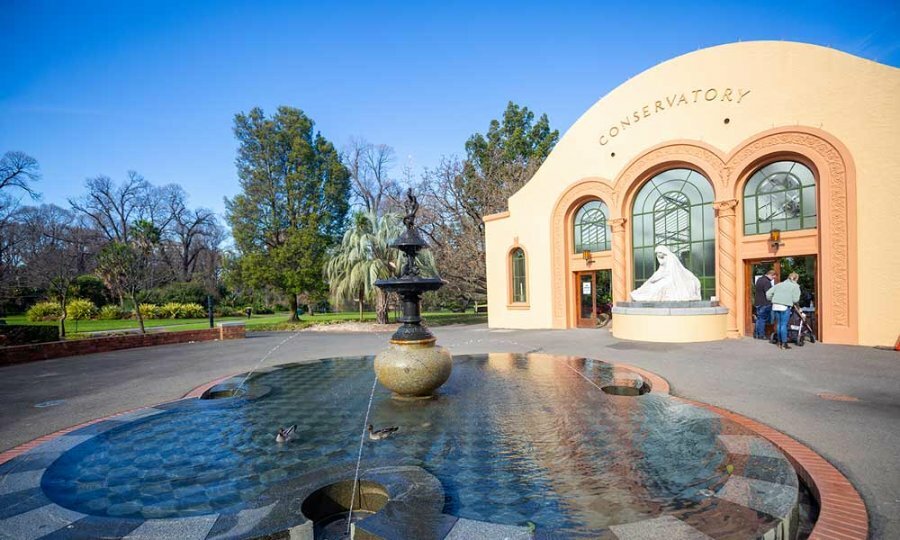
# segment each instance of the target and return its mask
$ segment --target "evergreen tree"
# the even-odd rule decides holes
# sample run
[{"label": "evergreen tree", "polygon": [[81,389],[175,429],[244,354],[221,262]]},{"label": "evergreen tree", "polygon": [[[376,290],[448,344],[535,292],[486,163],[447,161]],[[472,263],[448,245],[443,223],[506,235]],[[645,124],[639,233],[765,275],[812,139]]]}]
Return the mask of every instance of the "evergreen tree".
[{"label": "evergreen tree", "polygon": [[349,205],[350,185],[349,174],[334,146],[319,133],[314,132],[314,122],[299,109],[283,106],[269,119],[256,107],[247,114],[236,114],[233,128],[239,145],[236,163],[242,192],[231,200],[226,199],[227,216],[239,255],[240,273],[251,287],[270,286],[287,294],[292,310],[292,319],[296,320],[299,294],[305,296],[309,302],[326,297],[327,287],[322,276],[322,270],[329,247],[338,241],[343,230]]}]

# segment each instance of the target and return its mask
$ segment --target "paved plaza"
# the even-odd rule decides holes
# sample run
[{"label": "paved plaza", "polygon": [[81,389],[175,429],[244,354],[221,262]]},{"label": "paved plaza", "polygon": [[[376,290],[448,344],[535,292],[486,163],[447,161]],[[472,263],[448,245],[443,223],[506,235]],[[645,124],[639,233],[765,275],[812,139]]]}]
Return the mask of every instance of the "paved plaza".
[{"label": "paved plaza", "polygon": [[[457,354],[470,353],[535,351],[584,356],[643,367],[663,376],[671,383],[674,394],[730,409],[773,426],[813,448],[842,471],[859,490],[869,508],[873,538],[900,538],[900,474],[897,467],[900,444],[900,375],[897,369],[898,353],[859,347],[813,344],[783,352],[764,342],[746,339],[702,344],[655,344],[618,341],[605,330],[490,330],[483,325],[436,328],[439,343]],[[0,416],[0,450],[5,450],[51,432],[121,411],[177,399],[200,384],[227,375],[254,369],[269,352],[264,366],[335,356],[374,354],[385,346],[389,334],[345,334],[305,332],[297,334],[277,333],[250,334],[247,340],[163,346],[44,361],[0,368],[0,395],[4,396]]]}]

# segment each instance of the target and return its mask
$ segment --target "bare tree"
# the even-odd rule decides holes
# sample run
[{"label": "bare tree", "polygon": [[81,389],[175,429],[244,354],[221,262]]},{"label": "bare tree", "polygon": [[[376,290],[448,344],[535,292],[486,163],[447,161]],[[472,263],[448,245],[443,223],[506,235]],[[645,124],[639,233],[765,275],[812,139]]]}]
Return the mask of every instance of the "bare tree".
[{"label": "bare tree", "polygon": [[[16,151],[7,151],[0,160],[0,191],[4,196],[8,196],[8,191],[17,189],[24,192],[33,199],[38,199],[39,195],[33,188],[31,184],[40,178],[38,163],[34,158],[22,152]],[[0,206],[7,201],[0,200]]]},{"label": "bare tree", "polygon": [[396,160],[395,150],[391,147],[383,144],[374,145],[362,139],[352,139],[344,152],[344,163],[350,172],[352,189],[357,201],[366,211],[380,215],[384,213],[391,193],[398,190],[396,181],[391,177],[391,171]]},{"label": "bare tree", "polygon": [[145,218],[153,201],[150,184],[140,175],[133,171],[129,171],[126,180],[120,185],[116,185],[108,176],[100,176],[84,181],[88,192],[84,196],[68,200],[73,209],[86,217],[108,240],[126,242],[130,241],[130,228],[136,220]]}]

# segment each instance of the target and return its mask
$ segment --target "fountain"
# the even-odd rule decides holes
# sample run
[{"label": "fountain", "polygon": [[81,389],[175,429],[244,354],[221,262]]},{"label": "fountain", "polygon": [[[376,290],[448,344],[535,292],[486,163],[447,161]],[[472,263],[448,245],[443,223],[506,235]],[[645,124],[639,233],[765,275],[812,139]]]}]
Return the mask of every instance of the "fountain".
[{"label": "fountain", "polygon": [[[403,303],[402,325],[392,337],[390,347],[374,358],[377,385],[371,374],[372,356],[328,358],[276,366],[262,366],[273,349],[250,371],[210,387],[200,399],[186,399],[134,411],[75,429],[0,465],[0,538],[166,537],[191,540],[289,537],[302,540],[438,538],[716,538],[757,537],[794,540],[804,491],[790,462],[774,445],[735,421],[659,390],[637,370],[587,358],[533,353],[498,353],[451,356],[422,323],[419,304],[422,293],[443,287],[442,279],[421,276],[415,257],[426,245],[416,229],[417,199],[408,191],[404,231],[393,245],[407,255],[399,277],[375,282],[383,291],[399,293]],[[401,426],[398,436],[370,442],[359,422]],[[276,444],[273,430],[286,423],[297,424],[296,439]],[[445,399],[408,403],[397,399],[429,399],[442,384]]]},{"label": "fountain", "polygon": [[392,245],[406,254],[400,277],[375,281],[375,285],[386,292],[395,292],[400,296],[402,304],[402,316],[398,319],[403,323],[390,339],[390,347],[377,355],[374,363],[378,382],[393,391],[395,399],[427,399],[433,397],[433,392],[449,379],[452,368],[452,358],[448,350],[435,345],[436,338],[422,323],[420,312],[420,303],[423,292],[439,290],[446,283],[438,277],[422,277],[416,261],[417,253],[428,246],[421,237],[415,225],[418,203],[410,188],[405,205],[406,214],[403,220],[406,229]]}]

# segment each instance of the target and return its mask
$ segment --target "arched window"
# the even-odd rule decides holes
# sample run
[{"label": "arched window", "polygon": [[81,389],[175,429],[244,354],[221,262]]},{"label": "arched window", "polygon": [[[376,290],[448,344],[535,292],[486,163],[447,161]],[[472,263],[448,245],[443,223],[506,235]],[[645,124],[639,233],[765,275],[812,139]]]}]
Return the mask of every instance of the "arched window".
[{"label": "arched window", "polygon": [[526,260],[524,250],[520,248],[515,248],[510,254],[511,284],[511,297],[512,303],[527,303],[526,269]]},{"label": "arched window", "polygon": [[792,161],[780,161],[766,165],[755,172],[744,187],[744,235],[766,234],[775,228],[784,231],[817,228],[816,186],[813,172],[807,167],[800,163]]},{"label": "arched window", "polygon": [[711,184],[701,173],[688,169],[673,169],[658,174],[642,186],[635,199],[632,213],[634,280],[634,288],[639,287],[655,272],[657,265],[653,248],[659,245],[667,246],[700,281],[702,298],[707,299],[715,294],[715,240],[712,202],[714,197]]},{"label": "arched window", "polygon": [[610,228],[608,224],[608,208],[602,200],[592,200],[581,206],[575,215],[574,226],[574,250],[576,254],[586,250],[593,252],[610,250]]}]

